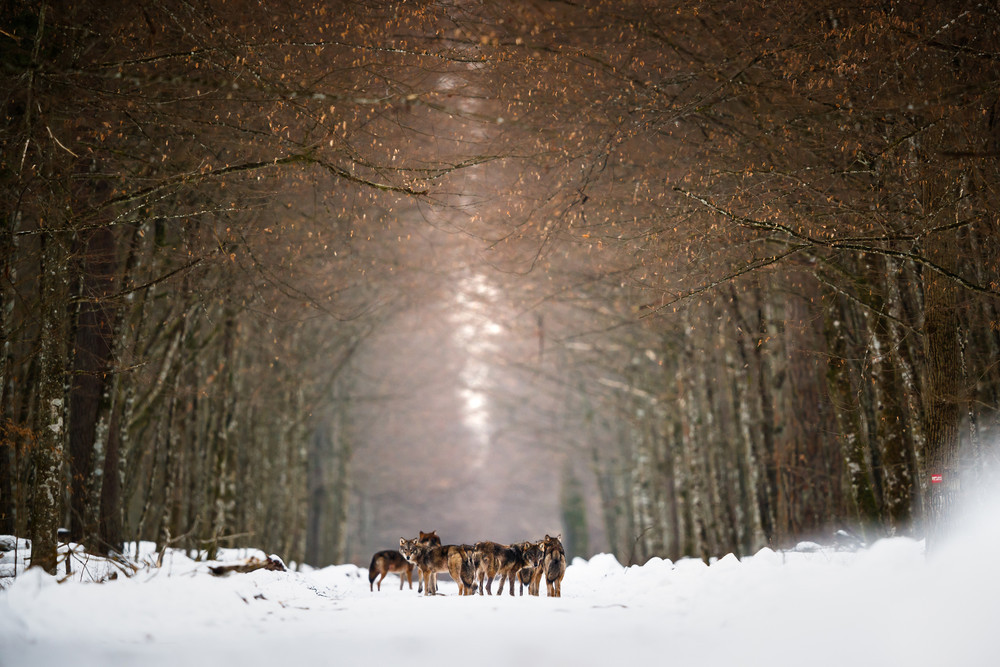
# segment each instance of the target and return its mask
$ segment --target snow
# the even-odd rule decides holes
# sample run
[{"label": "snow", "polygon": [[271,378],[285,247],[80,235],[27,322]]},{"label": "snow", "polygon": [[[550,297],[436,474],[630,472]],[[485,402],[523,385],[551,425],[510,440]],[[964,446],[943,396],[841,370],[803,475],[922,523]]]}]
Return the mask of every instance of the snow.
[{"label": "snow", "polygon": [[[100,560],[78,561],[72,578],[47,576],[36,569],[23,572],[0,593],[0,667],[51,665],[162,665],[389,664],[428,665],[450,660],[470,661],[478,666],[511,665],[530,658],[555,665],[669,664],[674,665],[961,665],[997,665],[1000,643],[995,627],[1000,615],[1000,585],[995,558],[1000,548],[1000,498],[979,504],[983,511],[963,514],[949,538],[927,555],[923,542],[905,538],[884,539],[866,548],[845,551],[813,542],[780,553],[767,549],[740,560],[731,554],[714,561],[653,559],[641,566],[623,567],[608,553],[573,561],[566,572],[562,598],[491,596],[458,597],[453,582],[441,581],[442,596],[426,597],[400,585],[396,575],[387,576],[380,591],[370,592],[366,570],[351,565],[283,572],[260,570],[217,577],[207,572],[212,563],[192,561],[181,552],[167,552],[161,568],[145,565],[133,576],[93,584],[119,568]],[[226,552],[221,560],[232,563],[262,552]],[[151,545],[144,545],[141,561],[152,562]],[[1,561],[10,566],[11,552]]]}]

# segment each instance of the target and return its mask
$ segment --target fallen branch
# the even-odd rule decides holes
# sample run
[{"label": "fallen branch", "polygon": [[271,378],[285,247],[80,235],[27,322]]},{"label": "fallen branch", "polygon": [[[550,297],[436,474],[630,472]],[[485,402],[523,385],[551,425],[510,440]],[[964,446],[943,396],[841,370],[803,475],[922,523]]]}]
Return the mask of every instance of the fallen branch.
[{"label": "fallen branch", "polygon": [[224,576],[232,572],[246,573],[262,569],[273,571],[287,571],[287,568],[279,556],[273,554],[264,559],[252,557],[240,563],[225,565],[212,566],[208,569],[214,576]]}]

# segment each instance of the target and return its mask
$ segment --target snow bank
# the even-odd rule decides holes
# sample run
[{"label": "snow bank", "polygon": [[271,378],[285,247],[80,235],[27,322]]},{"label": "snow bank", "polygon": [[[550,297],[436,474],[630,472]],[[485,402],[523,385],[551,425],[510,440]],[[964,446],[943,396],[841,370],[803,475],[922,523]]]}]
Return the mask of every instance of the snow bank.
[{"label": "snow bank", "polygon": [[[696,560],[653,559],[641,566],[624,567],[608,553],[573,561],[566,572],[562,598],[493,596],[458,597],[451,581],[441,582],[442,596],[426,598],[387,580],[381,592],[369,592],[367,572],[351,564],[298,572],[258,571],[215,578],[208,573],[209,564],[192,561],[180,552],[167,552],[162,568],[145,567],[137,575],[93,585],[81,574],[66,582],[32,570],[0,594],[0,642],[3,667],[71,663],[75,666],[131,664],[160,665],[221,663],[247,666],[299,662],[369,665],[389,661],[421,666],[448,660],[474,660],[478,667],[548,659],[560,664],[601,665],[633,661],[687,665],[880,665],[993,665],[996,661],[995,621],[1000,617],[1000,581],[993,561],[1000,545],[1000,502],[979,502],[980,510],[963,517],[956,532],[927,558],[923,543],[905,538],[888,539],[851,552],[815,546],[780,553],[767,549],[740,560],[730,554],[708,565]],[[86,566],[96,578],[106,578],[98,562]],[[260,554],[243,552],[224,555],[227,560]]]}]

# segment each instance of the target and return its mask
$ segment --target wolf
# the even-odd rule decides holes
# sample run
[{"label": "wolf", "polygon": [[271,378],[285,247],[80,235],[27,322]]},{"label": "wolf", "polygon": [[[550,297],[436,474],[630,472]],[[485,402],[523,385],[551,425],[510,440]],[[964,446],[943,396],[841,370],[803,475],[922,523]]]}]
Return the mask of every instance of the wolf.
[{"label": "wolf", "polygon": [[[434,530],[429,532],[419,531],[419,537],[412,539],[412,543],[429,546],[441,546],[441,539]],[[418,593],[422,593],[425,589],[424,573],[418,567]],[[410,562],[406,555],[401,553],[406,560]],[[401,540],[401,547],[400,552],[402,552],[403,537]],[[434,575],[435,586],[436,584],[436,575]]]},{"label": "wolf", "polygon": [[472,545],[460,545],[449,548],[448,563],[448,570],[451,577],[458,585],[460,595],[473,595],[476,591],[476,580],[481,556]]},{"label": "wolf", "polygon": [[420,531],[417,539],[418,543],[429,546],[440,546],[442,543],[440,537],[437,535],[436,530],[428,532]]},{"label": "wolf", "polygon": [[478,554],[479,562],[477,569],[478,593],[483,596],[484,582],[487,595],[492,595],[491,589],[493,581],[499,570],[500,561],[498,556],[502,550],[508,547],[505,545],[490,541],[479,541],[474,546],[474,551]]},{"label": "wolf", "polygon": [[566,571],[566,559],[563,546],[558,536],[553,537],[546,535],[542,543],[543,556],[542,567],[546,580],[548,597],[561,597],[561,583]]},{"label": "wolf", "polygon": [[520,583],[519,594],[523,596],[525,587],[527,586],[529,595],[539,596],[539,590],[540,580],[542,573],[542,569],[540,566],[544,555],[542,546],[543,542],[523,542],[522,549],[526,563],[516,574]]},{"label": "wolf", "polygon": [[407,539],[401,537],[399,551],[403,557],[418,568],[418,575],[422,591],[426,595],[432,595],[436,593],[436,576],[437,572],[447,571],[447,550],[439,545],[420,544],[420,538]]},{"label": "wolf", "polygon": [[514,596],[514,584],[520,570],[527,565],[527,560],[524,553],[523,547],[524,543],[515,543],[500,550],[498,554],[500,582],[497,595],[502,595],[505,583],[509,581],[510,596]]},{"label": "wolf", "polygon": [[473,559],[461,545],[436,545],[432,546],[420,543],[418,538],[410,539],[400,538],[399,553],[418,568],[425,584],[424,595],[437,595],[436,574],[447,571],[458,584],[460,594],[471,594],[475,581],[475,568]]},{"label": "wolf", "polygon": [[375,579],[381,575],[377,582],[378,590],[381,591],[381,584],[388,573],[398,573],[400,578],[400,590],[403,590],[404,576],[412,591],[412,578],[413,564],[404,558],[400,552],[391,550],[385,550],[374,553],[369,568],[369,574],[370,590],[374,590]]}]

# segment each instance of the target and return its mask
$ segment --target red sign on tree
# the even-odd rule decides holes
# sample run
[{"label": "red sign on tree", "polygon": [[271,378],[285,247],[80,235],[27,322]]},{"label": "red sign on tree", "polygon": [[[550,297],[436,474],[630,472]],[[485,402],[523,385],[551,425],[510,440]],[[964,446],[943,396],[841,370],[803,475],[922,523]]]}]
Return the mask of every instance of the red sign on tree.
[{"label": "red sign on tree", "polygon": [[931,482],[934,483],[942,483],[943,481],[943,475],[941,474],[932,474],[931,477]]}]

